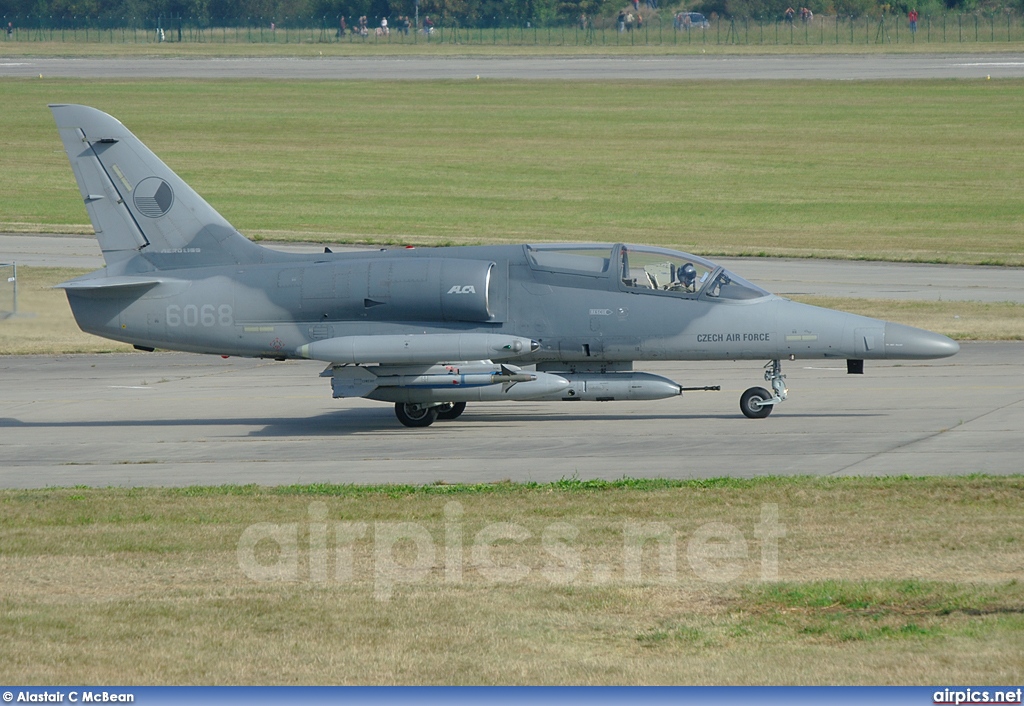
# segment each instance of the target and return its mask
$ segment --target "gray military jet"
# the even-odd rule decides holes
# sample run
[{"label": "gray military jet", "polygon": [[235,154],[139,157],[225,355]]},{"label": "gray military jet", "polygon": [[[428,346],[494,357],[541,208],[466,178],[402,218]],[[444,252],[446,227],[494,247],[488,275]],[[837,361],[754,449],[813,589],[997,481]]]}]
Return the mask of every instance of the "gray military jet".
[{"label": "gray military jet", "polygon": [[681,395],[685,388],[668,378],[633,370],[634,362],[664,360],[768,360],[764,377],[770,389],[754,386],[741,394],[740,411],[749,418],[765,418],[787,395],[782,359],[846,359],[849,373],[862,373],[865,359],[937,359],[955,354],[960,346],[945,336],[897,324],[793,302],[774,295],[701,257],[661,248],[620,244],[552,244],[404,249],[307,255],[286,253],[258,246],[239,233],[114,117],[84,105],[52,105],[57,126],[106,261],[105,268],[62,284],[78,324],[86,332],[128,343],[145,352],[158,348],[223,355],[324,361],[335,397],[361,397],[393,403],[400,423],[413,428],[460,416],[468,402],[538,400],[652,400]]}]

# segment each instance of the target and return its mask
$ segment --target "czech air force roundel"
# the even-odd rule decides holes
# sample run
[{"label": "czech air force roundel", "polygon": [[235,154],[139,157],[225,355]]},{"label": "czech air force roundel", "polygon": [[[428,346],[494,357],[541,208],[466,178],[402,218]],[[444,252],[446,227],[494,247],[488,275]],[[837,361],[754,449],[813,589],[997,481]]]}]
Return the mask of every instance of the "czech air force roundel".
[{"label": "czech air force roundel", "polygon": [[141,181],[134,190],[134,203],[141,214],[150,218],[158,218],[166,214],[173,205],[174,197],[173,191],[166,181],[157,177],[150,177]]}]

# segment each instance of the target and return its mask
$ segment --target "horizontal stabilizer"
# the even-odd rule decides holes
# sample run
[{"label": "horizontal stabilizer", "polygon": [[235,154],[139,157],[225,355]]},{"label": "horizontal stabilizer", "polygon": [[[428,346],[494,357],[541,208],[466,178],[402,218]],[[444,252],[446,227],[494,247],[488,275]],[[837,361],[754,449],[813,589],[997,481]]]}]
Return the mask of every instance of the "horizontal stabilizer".
[{"label": "horizontal stabilizer", "polygon": [[55,285],[54,288],[76,291],[116,290],[147,289],[160,284],[164,284],[173,281],[179,281],[165,278],[122,276],[118,277],[98,278],[79,280],[73,280]]}]

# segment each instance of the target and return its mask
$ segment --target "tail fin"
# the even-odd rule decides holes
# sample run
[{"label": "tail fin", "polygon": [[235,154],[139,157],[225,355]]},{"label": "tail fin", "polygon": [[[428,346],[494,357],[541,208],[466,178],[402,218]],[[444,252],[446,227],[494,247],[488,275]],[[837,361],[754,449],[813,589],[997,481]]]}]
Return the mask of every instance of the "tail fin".
[{"label": "tail fin", "polygon": [[51,105],[58,129],[106,262],[112,266],[140,254],[157,269],[255,263],[263,260],[263,249],[245,238],[115,118],[94,108],[77,105]]}]

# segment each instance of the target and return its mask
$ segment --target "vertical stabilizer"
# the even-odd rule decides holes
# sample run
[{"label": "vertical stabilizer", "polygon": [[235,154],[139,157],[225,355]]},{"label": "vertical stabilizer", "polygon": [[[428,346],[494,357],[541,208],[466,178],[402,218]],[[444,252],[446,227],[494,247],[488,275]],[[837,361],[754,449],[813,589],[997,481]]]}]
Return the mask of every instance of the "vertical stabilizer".
[{"label": "vertical stabilizer", "polygon": [[244,237],[115,118],[91,107],[76,105],[51,105],[58,129],[106,262],[112,266],[139,254],[158,269],[252,263],[261,262],[263,249]]}]

